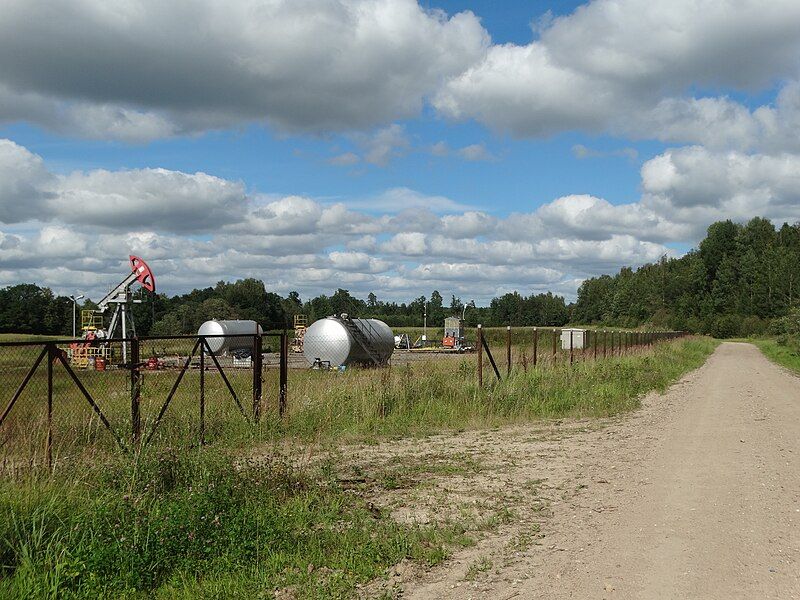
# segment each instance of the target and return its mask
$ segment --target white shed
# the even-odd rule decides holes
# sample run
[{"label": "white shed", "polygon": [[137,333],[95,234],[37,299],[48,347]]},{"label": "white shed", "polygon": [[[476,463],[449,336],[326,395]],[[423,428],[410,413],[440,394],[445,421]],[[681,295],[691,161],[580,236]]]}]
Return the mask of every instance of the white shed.
[{"label": "white shed", "polygon": [[561,329],[561,344],[563,350],[570,350],[571,348],[578,349],[584,349],[586,334],[586,329],[567,328]]}]

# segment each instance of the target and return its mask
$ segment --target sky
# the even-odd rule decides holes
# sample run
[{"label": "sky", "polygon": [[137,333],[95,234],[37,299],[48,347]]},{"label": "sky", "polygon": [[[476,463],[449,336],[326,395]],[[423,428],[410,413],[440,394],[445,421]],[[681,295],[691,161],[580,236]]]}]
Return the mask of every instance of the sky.
[{"label": "sky", "polygon": [[126,275],[128,253],[139,255],[152,266],[159,291],[171,294],[252,276],[280,295],[296,289],[304,299],[342,287],[363,298],[372,290],[381,300],[407,301],[433,291],[483,303],[510,290],[526,294],[550,291],[573,299],[583,279],[687,252],[699,242],[710,222],[763,216],[779,223],[800,221],[800,4],[795,0],[598,0],[586,3],[504,0],[174,0],[11,0],[0,4],[0,286],[32,281],[62,294],[83,293],[97,298]]}]

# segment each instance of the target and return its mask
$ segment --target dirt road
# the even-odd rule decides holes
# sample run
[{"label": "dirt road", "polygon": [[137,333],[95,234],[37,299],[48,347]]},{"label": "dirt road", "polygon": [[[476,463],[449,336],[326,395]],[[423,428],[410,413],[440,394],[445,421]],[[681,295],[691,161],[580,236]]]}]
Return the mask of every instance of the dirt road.
[{"label": "dirt road", "polygon": [[[405,599],[453,598],[603,598],[614,599],[633,598],[800,598],[800,379],[769,363],[753,345],[724,343],[703,367],[685,377],[664,395],[650,394],[639,411],[613,420],[557,424],[541,429],[520,428],[407,441],[361,449],[356,459],[363,466],[377,470],[398,462],[398,454],[421,465],[411,486],[378,494],[375,503],[391,508],[396,518],[426,522],[458,516],[496,525],[474,546],[460,551],[448,562],[425,573],[399,566],[386,583]],[[471,469],[458,469],[467,459],[474,461]]]}]

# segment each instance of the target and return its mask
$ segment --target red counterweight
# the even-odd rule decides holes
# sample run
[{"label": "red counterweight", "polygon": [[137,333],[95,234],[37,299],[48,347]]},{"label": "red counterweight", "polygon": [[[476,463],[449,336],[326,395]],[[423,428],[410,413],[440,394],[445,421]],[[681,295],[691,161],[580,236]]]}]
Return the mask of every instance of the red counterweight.
[{"label": "red counterweight", "polygon": [[145,261],[139,257],[133,255],[129,255],[132,272],[136,274],[136,279],[142,286],[142,287],[151,292],[155,292],[155,279],[151,270]]}]

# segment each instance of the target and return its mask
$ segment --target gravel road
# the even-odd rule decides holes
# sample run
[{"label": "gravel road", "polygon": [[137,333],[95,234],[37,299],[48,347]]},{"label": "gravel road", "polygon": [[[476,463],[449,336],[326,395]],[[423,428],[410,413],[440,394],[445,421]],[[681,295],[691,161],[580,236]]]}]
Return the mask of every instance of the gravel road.
[{"label": "gravel road", "polygon": [[432,521],[449,513],[464,515],[474,506],[475,518],[506,508],[513,515],[474,546],[460,551],[443,565],[427,571],[400,568],[388,578],[397,596],[416,599],[451,598],[579,598],[704,598],[800,598],[800,379],[767,361],[752,344],[723,343],[702,368],[687,375],[665,393],[646,396],[640,410],[613,420],[566,422],[545,427],[474,432],[365,447],[355,454],[360,464],[379,465],[411,456],[430,461],[469,455],[481,461],[476,473],[429,478],[420,489],[386,492],[375,501],[391,509],[397,519]]}]

